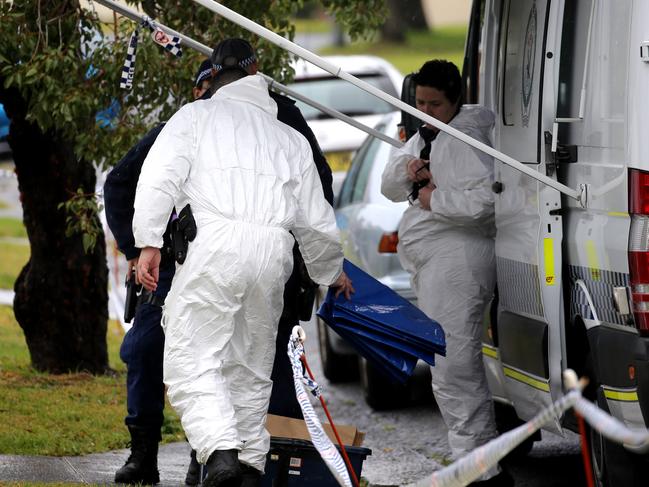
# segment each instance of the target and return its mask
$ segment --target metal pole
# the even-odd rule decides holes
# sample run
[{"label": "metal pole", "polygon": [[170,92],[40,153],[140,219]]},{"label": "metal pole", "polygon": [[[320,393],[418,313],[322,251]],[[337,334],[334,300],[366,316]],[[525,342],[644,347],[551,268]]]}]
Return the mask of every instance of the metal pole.
[{"label": "metal pole", "polygon": [[[333,117],[341,120],[357,128],[398,148],[402,147],[403,143],[362,123],[343,113],[325,106],[301,94],[278,82],[269,76],[259,72],[258,74],[265,78],[269,84],[269,88],[280,91],[313,107]],[[213,49],[165,25],[155,21],[156,25],[168,34],[176,36],[180,38],[183,44],[209,57],[210,57]],[[119,4],[111,0],[93,0],[96,2],[114,10],[116,12],[136,22],[142,21],[143,15],[129,8]]]},{"label": "metal pole", "polygon": [[192,0],[196,3],[200,4],[227,19],[292,53],[312,63],[328,72],[349,82],[371,94],[433,126],[516,169],[580,202],[584,207],[586,202],[582,200],[582,192],[570,188],[508,156],[499,151],[424,113],[344,71],[339,67],[323,59],[319,56],[286,39],[230,9],[212,0]]}]

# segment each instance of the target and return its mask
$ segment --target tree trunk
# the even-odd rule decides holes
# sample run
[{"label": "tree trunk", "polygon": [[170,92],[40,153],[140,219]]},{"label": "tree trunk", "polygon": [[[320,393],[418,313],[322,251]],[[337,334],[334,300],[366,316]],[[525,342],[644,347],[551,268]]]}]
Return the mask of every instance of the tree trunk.
[{"label": "tree trunk", "polygon": [[381,29],[381,35],[384,40],[391,42],[401,43],[405,42],[405,34],[407,26],[402,13],[402,0],[387,0],[386,4],[388,8],[388,16]]},{"label": "tree trunk", "polygon": [[67,214],[57,206],[67,200],[81,187],[85,193],[94,193],[96,178],[92,164],[75,159],[71,143],[57,139],[56,134],[45,134],[35,125],[25,120],[26,103],[16,90],[4,91],[0,78],[0,102],[4,103],[11,122],[9,140],[16,168],[25,224],[31,248],[31,258],[22,270],[15,284],[14,314],[25,335],[33,367],[41,372],[64,373],[71,371],[85,371],[96,374],[109,371],[106,339],[107,323],[107,271],[103,233],[99,235],[93,251],[85,254],[80,235],[65,236]]},{"label": "tree trunk", "polygon": [[419,30],[426,30],[428,28],[421,3],[421,0],[387,0],[386,2],[389,12],[388,17],[382,27],[381,32],[383,39],[394,42],[405,42],[405,34],[408,29]]},{"label": "tree trunk", "polygon": [[402,14],[406,24],[410,29],[419,30],[428,30],[428,25],[424,13],[422,5],[422,0],[404,0],[402,3]]}]

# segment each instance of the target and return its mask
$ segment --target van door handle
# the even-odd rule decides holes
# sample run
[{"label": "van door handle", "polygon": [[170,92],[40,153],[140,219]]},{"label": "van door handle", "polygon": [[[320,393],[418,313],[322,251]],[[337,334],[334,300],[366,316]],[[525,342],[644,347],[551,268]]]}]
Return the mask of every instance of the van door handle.
[{"label": "van door handle", "polygon": [[503,191],[504,187],[502,183],[503,182],[495,181],[492,185],[491,187],[493,192],[497,194],[501,193]]}]

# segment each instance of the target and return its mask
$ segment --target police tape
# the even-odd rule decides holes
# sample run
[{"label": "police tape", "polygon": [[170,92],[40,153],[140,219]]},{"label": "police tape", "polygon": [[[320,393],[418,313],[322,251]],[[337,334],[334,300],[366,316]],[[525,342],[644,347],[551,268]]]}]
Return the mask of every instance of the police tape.
[{"label": "police tape", "polygon": [[322,458],[339,485],[345,487],[353,487],[344,460],[325,432],[314,410],[307,393],[306,388],[314,397],[320,397],[320,389],[317,383],[306,375],[300,358],[304,353],[303,343],[305,336],[303,329],[296,325],[289,340],[287,352],[289,356],[292,367],[296,396],[304,417],[305,422],[314,446]]},{"label": "police tape", "polygon": [[584,383],[578,380],[573,370],[565,370],[564,381],[569,390],[567,394],[548,406],[528,422],[494,439],[443,469],[433,473],[431,477],[427,477],[416,482],[408,487],[463,487],[477,480],[487,471],[497,465],[499,461],[543,426],[556,418],[572,407],[596,430],[611,441],[623,444],[634,451],[641,452],[649,448],[649,430],[631,430],[620,421],[603,411],[582,397],[581,392]]}]

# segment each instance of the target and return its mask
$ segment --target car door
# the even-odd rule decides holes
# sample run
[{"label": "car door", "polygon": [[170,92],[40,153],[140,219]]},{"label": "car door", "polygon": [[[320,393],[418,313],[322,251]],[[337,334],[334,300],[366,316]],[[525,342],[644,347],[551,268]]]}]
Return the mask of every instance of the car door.
[{"label": "car door", "polygon": [[[543,406],[557,398],[561,392],[563,313],[561,250],[562,232],[560,193],[496,160],[495,173],[496,246],[499,304],[496,331],[498,356],[504,379],[504,393],[513,404],[520,418],[529,419]],[[551,133],[556,113],[555,90],[559,64],[563,0],[503,0],[488,3],[489,15],[499,15],[497,36],[487,32],[486,39],[498,44],[494,55],[497,67],[493,74],[496,82],[481,82],[483,89],[494,90],[482,98],[496,113],[494,145],[499,150],[547,175],[553,176],[550,146],[546,144],[545,133]]]}]

